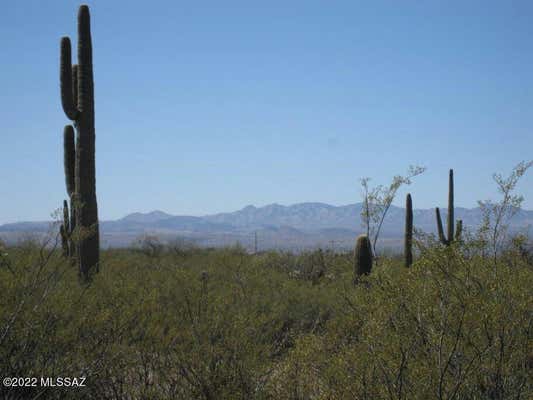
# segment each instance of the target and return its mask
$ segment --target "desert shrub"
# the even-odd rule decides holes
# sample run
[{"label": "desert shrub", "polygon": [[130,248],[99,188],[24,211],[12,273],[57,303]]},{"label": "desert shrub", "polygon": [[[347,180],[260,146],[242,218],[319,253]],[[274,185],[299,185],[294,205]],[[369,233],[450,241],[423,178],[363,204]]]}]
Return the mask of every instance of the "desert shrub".
[{"label": "desert shrub", "polygon": [[490,399],[523,398],[532,388],[531,369],[532,309],[533,301],[529,293],[533,283],[532,267],[522,262],[511,266],[508,260],[502,259],[496,272],[488,261],[480,258],[473,260],[465,259],[458,249],[436,247],[423,254],[412,269],[393,274],[391,269],[383,268],[372,274],[365,283],[346,295],[345,307],[349,312],[337,314],[337,318],[329,322],[324,335],[309,335],[301,337],[293,351],[279,367],[284,372],[270,383],[278,398],[316,398],[353,399],[398,398],[411,399],[434,398],[439,399],[486,398]]},{"label": "desert shrub", "polygon": [[194,251],[200,250],[197,247],[196,242],[187,238],[177,237],[169,242],[167,245],[167,249],[175,255],[179,257],[185,257],[189,255]]},{"label": "desert shrub", "polygon": [[164,250],[164,245],[157,236],[153,235],[144,235],[136,240],[134,246],[137,251],[146,256],[150,258],[159,258],[162,254]]}]

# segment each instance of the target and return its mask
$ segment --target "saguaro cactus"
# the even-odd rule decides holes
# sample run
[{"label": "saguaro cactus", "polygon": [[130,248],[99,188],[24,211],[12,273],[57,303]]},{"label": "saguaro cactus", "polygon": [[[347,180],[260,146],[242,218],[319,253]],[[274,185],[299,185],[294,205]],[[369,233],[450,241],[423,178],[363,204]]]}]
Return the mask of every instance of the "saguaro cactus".
[{"label": "saguaro cactus", "polygon": [[[436,208],[436,214],[437,224],[439,239],[444,245],[449,246],[454,240],[454,188],[453,173],[453,169],[449,169],[449,180],[448,203],[447,226],[447,238],[444,234],[443,226],[439,208]],[[462,226],[462,221],[460,220],[457,222],[458,226],[458,230],[457,232],[460,237]]]},{"label": "saguaro cactus", "polygon": [[412,199],[410,194],[407,194],[406,201],[406,218],[405,223],[404,246],[404,259],[406,267],[411,267],[413,260],[412,249],[413,227],[413,216]]},{"label": "saguaro cactus", "polygon": [[91,269],[98,268],[99,258],[99,235],[97,206],[95,182],[95,145],[94,90],[92,60],[92,50],[90,26],[89,6],[83,5],[79,7],[78,20],[78,44],[77,48],[78,64],[73,67],[71,63],[71,45],[69,37],[62,37],[61,42],[60,75],[62,107],[67,117],[72,120],[76,129],[76,140],[73,140],[73,127],[68,125],[65,129],[65,172],[67,184],[67,190],[71,199],[71,211],[75,218],[75,224],[76,250],[80,275],[84,278],[88,278]]},{"label": "saguaro cactus", "polygon": [[354,281],[357,282],[357,278],[363,275],[370,274],[372,269],[372,250],[370,241],[367,235],[360,235],[356,240],[355,248],[354,253]]}]

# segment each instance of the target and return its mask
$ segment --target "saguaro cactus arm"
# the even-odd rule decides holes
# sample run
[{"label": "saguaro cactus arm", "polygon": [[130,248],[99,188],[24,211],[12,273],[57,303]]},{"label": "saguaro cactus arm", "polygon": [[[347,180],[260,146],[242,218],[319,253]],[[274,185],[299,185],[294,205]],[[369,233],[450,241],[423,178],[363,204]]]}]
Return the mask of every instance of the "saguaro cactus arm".
[{"label": "saguaro cactus arm", "polygon": [[436,216],[438,232],[439,239],[443,244],[447,244],[447,241],[444,235],[443,226],[439,208],[437,206],[435,210],[436,212]]},{"label": "saguaro cactus arm", "polygon": [[69,211],[68,204],[67,200],[64,200],[63,205],[63,225],[67,236],[70,235],[70,216]]},{"label": "saguaro cactus arm", "polygon": [[74,105],[75,105],[77,109],[78,101],[78,66],[79,65],[75,64],[72,67],[72,88]]},{"label": "saguaro cactus arm", "polygon": [[75,147],[74,130],[71,125],[66,125],[64,129],[64,167],[66,186],[68,195],[72,197],[75,191]]},{"label": "saguaro cactus arm", "polygon": [[67,117],[72,120],[76,120],[79,116],[79,112],[74,101],[73,94],[72,76],[71,51],[71,45],[69,37],[64,37],[61,39],[60,50],[60,77],[61,99],[63,109]]},{"label": "saguaro cactus arm", "polygon": [[70,254],[70,248],[69,244],[71,235],[70,218],[68,204],[67,200],[63,200],[63,222],[60,227],[60,232],[62,244],[63,254],[64,257],[68,257]]}]

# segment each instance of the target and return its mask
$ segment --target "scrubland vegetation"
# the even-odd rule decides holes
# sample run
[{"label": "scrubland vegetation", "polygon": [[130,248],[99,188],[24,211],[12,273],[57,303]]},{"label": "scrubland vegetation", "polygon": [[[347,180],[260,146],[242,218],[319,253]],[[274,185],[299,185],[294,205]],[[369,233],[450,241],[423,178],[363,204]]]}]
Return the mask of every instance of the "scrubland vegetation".
[{"label": "scrubland vegetation", "polygon": [[415,262],[408,269],[401,258],[383,257],[370,274],[353,283],[353,255],[319,251],[297,255],[275,252],[248,254],[238,247],[219,250],[140,247],[136,249],[103,251],[100,272],[88,283],[80,283],[77,268],[56,249],[44,248],[30,242],[3,250],[0,273],[0,370],[3,376],[21,377],[86,377],[85,387],[61,387],[1,388],[4,398],[185,399],[527,399],[532,397],[533,347],[533,256],[524,240],[514,240],[495,258],[483,255],[485,244],[466,235],[465,240],[446,247],[430,237],[419,238]]}]

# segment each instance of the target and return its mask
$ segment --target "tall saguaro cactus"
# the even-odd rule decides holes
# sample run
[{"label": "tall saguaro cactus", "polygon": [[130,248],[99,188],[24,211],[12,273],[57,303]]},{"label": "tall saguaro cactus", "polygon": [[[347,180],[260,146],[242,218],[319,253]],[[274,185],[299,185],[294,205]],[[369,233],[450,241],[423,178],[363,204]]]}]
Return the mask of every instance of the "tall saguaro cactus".
[{"label": "tall saguaro cactus", "polygon": [[80,275],[87,279],[92,268],[98,269],[99,259],[99,238],[98,219],[95,178],[95,128],[94,105],[94,90],[92,60],[92,51],[89,8],[86,4],[79,7],[78,18],[78,44],[77,48],[78,64],[71,66],[71,45],[69,37],[62,37],[61,42],[60,73],[61,99],[63,109],[67,117],[72,120],[76,131],[76,137],[73,141],[73,126],[65,126],[65,170],[67,190],[71,199],[71,211],[75,218],[76,252]]},{"label": "tall saguaro cactus", "polygon": [[410,194],[407,194],[406,201],[406,218],[405,223],[404,246],[404,259],[406,267],[411,267],[413,260],[412,248],[413,230],[413,216],[412,199]]},{"label": "tall saguaro cactus", "polygon": [[[449,246],[454,240],[454,190],[453,169],[449,169],[449,179],[448,202],[447,225],[447,238],[444,234],[443,226],[439,208],[436,208],[436,214],[437,224],[439,239],[444,245]],[[460,227],[462,228],[462,222],[460,219],[457,224],[458,226],[458,230],[456,233],[457,236],[461,236]]]}]

